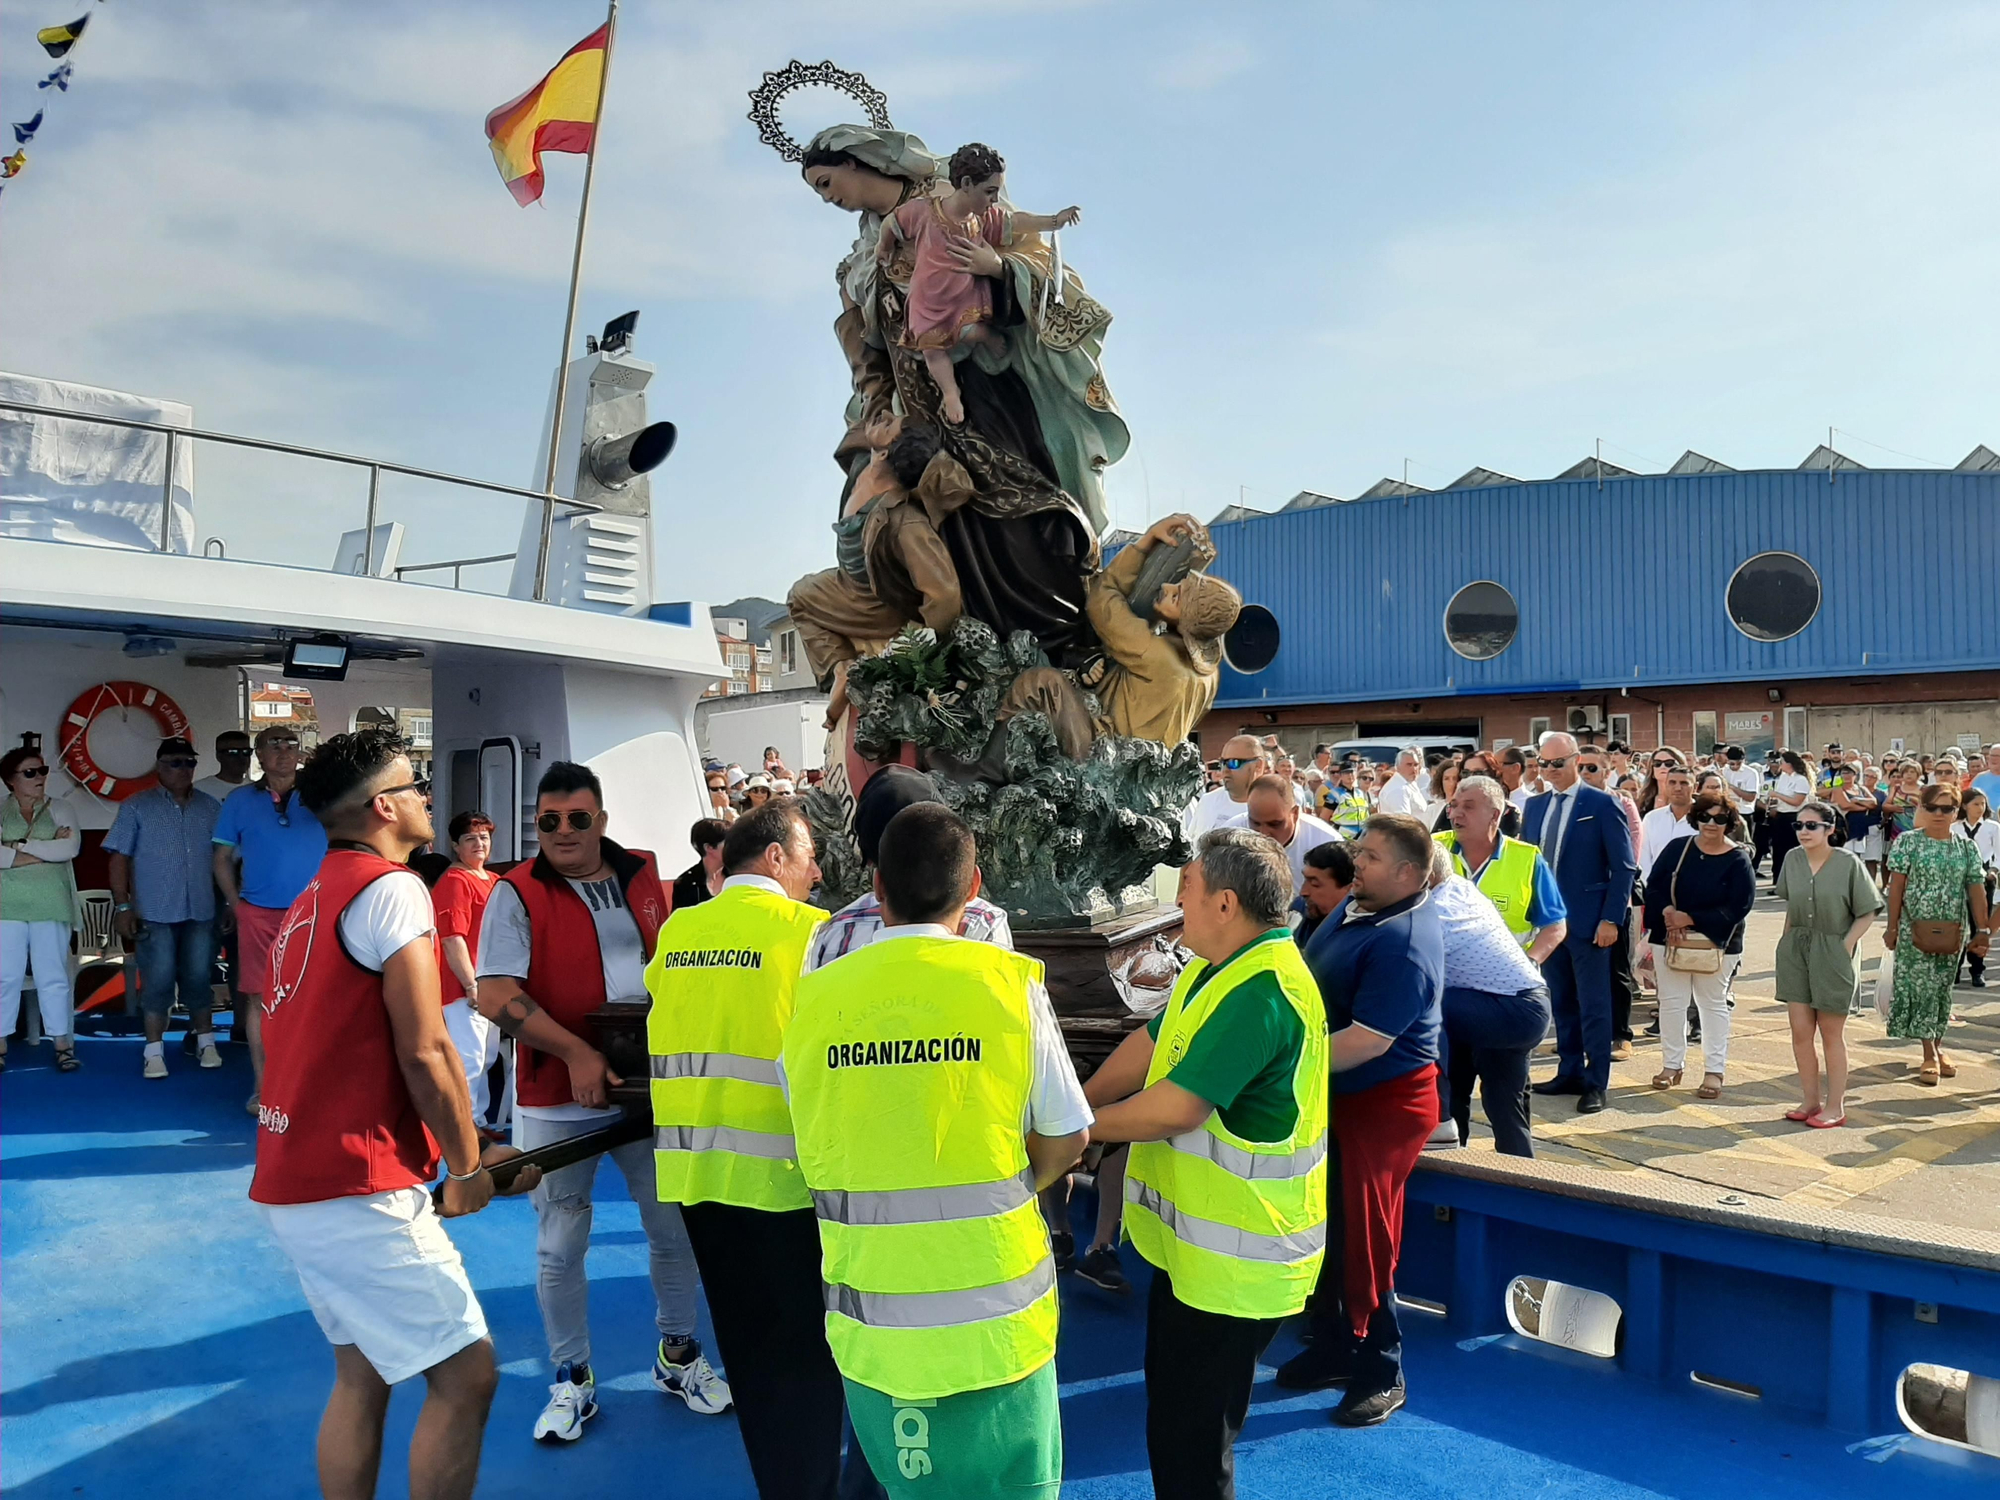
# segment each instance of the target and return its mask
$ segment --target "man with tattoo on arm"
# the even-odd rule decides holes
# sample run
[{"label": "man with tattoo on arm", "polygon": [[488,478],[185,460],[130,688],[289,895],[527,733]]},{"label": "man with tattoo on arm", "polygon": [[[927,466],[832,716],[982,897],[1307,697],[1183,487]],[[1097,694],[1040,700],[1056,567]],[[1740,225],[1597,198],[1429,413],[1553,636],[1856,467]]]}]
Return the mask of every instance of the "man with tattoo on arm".
[{"label": "man with tattoo on arm", "polygon": [[[608,1088],[624,1082],[609,1070],[587,1017],[610,999],[645,1001],[644,973],[670,906],[651,852],[625,849],[606,837],[601,783],[587,765],[552,762],[537,788],[538,856],[515,867],[497,884],[484,913],[477,964],[477,1008],[517,1042],[515,1144],[527,1151],[616,1122],[623,1112],[609,1103]],[[537,1294],[555,1373],[550,1400],[534,1426],[538,1441],[575,1441],[597,1409],[591,1365],[585,1260],[592,1225],[592,1190],[599,1157],[548,1173],[532,1197],[537,1211]],[[639,1139],[607,1153],[625,1177],[648,1243],[660,1338],[653,1373],[654,1386],[704,1415],[727,1411],[732,1397],[695,1340],[698,1274],[678,1204],[658,1201],[652,1142]]]}]

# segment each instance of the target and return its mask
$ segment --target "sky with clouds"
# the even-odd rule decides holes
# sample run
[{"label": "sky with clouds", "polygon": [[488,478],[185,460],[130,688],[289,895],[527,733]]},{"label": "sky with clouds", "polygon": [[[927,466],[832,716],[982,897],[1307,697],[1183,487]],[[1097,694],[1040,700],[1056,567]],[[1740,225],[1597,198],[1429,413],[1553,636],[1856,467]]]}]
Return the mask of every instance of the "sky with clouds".
[{"label": "sky with clouds", "polygon": [[[1827,435],[1869,466],[1956,461],[1978,441],[2000,447],[1999,7],[1993,5],[1185,4],[836,5],[625,0],[603,131],[581,326],[642,308],[638,353],[659,363],[652,409],[680,425],[681,445],[655,484],[662,598],[770,594],[829,559],[845,367],[833,338],[833,265],[853,238],[852,220],[819,202],[744,120],[748,89],[791,58],[831,58],[884,88],[896,121],[941,151],[980,138],[1006,154],[1013,200],[1036,211],[1083,205],[1064,254],[1116,316],[1104,364],[1136,440],[1109,486],[1117,524],[1238,502],[1271,509],[1302,488],[1350,496],[1387,474],[1438,487],[1476,463],[1527,478],[1558,473],[1603,440],[1608,461],[1657,470],[1691,446],[1738,467],[1791,467]],[[0,197],[0,367],[189,401],[199,424],[527,485],[561,326],[582,158],[549,155],[544,204],[520,209],[499,182],[480,125],[603,18],[590,0],[308,4],[205,0],[96,3],[69,94],[38,93],[35,27],[67,18],[82,0],[28,0],[0,15],[0,95],[9,121],[49,106],[26,173]],[[325,562],[336,521],[360,524],[356,482],[203,451],[201,532],[228,538],[231,554]],[[511,549],[519,516],[412,485],[390,491],[391,511],[413,528],[404,561]],[[786,117],[798,137],[853,112],[833,99],[798,95]]]}]

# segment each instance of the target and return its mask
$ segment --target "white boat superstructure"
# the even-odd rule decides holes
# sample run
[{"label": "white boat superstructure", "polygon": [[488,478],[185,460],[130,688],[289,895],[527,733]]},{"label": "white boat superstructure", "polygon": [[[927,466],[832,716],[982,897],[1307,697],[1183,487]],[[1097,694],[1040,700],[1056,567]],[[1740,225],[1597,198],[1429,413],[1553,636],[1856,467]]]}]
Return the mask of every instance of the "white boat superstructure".
[{"label": "white boat superstructure", "polygon": [[[18,522],[36,485],[22,463],[36,442],[5,443],[6,535],[0,535],[0,746],[36,735],[54,767],[74,742],[89,754],[52,775],[51,790],[77,807],[89,851],[116,815],[118,798],[146,776],[171,709],[182,715],[211,775],[213,737],[225,729],[256,727],[252,687],[289,680],[310,688],[321,734],[345,731],[384,707],[429,720],[436,823],[473,808],[495,818],[495,860],[531,854],[534,787],[543,767],[557,759],[587,761],[604,781],[613,838],[676,858],[703,804],[694,704],[725,673],[706,605],[652,600],[650,500],[643,475],[671,447],[672,428],[646,422],[642,390],[652,369],[620,350],[593,351],[567,372],[572,388],[558,472],[583,479],[564,496],[431,474],[390,463],[110,416],[100,401],[65,402],[66,411],[0,399],[0,426],[109,430],[153,444],[155,485],[172,469],[184,488],[188,451],[213,442],[369,469],[369,511],[362,531],[324,537],[325,569],[194,555],[180,495],[160,538],[175,550],[80,544]],[[454,485],[484,508],[481,532],[511,532],[523,507],[519,555],[398,566],[401,527],[377,510],[382,475],[413,474]],[[347,664],[338,680],[287,678],[286,657],[300,642],[321,644]],[[467,565],[510,561],[517,597],[454,587]],[[103,695],[79,712],[78,701],[105,684],[130,684],[139,690]]]}]

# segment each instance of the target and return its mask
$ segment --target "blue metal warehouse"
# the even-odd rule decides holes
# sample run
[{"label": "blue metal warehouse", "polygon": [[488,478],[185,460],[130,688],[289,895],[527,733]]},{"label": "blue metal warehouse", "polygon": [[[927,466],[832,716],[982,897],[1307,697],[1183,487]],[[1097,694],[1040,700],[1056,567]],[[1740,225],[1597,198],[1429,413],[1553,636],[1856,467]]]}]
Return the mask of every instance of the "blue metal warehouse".
[{"label": "blue metal warehouse", "polygon": [[[1956,470],[1868,470],[1821,448],[1799,470],[1734,472],[1692,453],[1664,475],[1638,475],[1588,460],[1553,481],[1521,481],[1479,469],[1433,493],[1387,480],[1353,502],[1307,493],[1272,515],[1232,507],[1216,520],[1217,572],[1277,614],[1284,640],[1273,665],[1254,676],[1228,671],[1203,741],[1246,725],[1312,726],[1335,738],[1351,723],[1366,733],[1451,731],[1523,739],[1537,719],[1626,734],[1640,743],[1759,738],[1750,723],[1761,712],[1779,743],[1812,744],[1826,728],[1854,743],[1899,738],[2000,739],[2000,459],[1980,447]],[[1926,717],[1924,703],[1968,705]]]}]

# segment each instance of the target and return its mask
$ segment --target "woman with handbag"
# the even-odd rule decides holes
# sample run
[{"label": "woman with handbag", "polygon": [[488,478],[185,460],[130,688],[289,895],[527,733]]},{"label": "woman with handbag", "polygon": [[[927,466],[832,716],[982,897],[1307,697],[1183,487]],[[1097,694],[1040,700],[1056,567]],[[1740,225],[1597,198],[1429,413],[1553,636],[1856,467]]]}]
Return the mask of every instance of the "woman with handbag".
[{"label": "woman with handbag", "polygon": [[[1831,847],[1830,838],[1840,816],[1824,801],[1810,800],[1800,809],[1794,825],[1799,842],[1779,871],[1776,891],[1786,902],[1786,926],[1775,953],[1776,996],[1787,1008],[1793,1051],[1804,1103],[1784,1118],[1815,1128],[1834,1128],[1844,1123],[1844,1099],[1848,1070],[1843,1029],[1859,992],[1856,950],[1882,902],[1861,858],[1848,850]],[[1825,1093],[1822,1101],[1817,1045],[1825,1054]]]},{"label": "woman with handbag", "polygon": [[0,757],[0,778],[7,790],[0,804],[0,1069],[5,1067],[6,1041],[16,1026],[28,974],[32,968],[44,1033],[54,1044],[57,1069],[70,1073],[81,1068],[74,1047],[69,953],[78,895],[72,867],[81,846],[79,817],[67,799],[48,795],[49,766],[41,751],[20,746]]},{"label": "woman with handbag", "polygon": [[1709,1101],[1721,1096],[1730,1032],[1728,983],[1741,954],[1744,924],[1755,902],[1755,880],[1748,852],[1733,838],[1742,822],[1731,797],[1710,793],[1694,798],[1687,817],[1697,833],[1669,842],[1654,864],[1645,888],[1645,923],[1659,984],[1663,1066],[1651,1082],[1656,1089],[1669,1089],[1681,1083],[1687,1047],[1687,1005],[1691,999],[1700,1017],[1705,1076],[1696,1097]]},{"label": "woman with handbag", "polygon": [[1896,944],[1889,1036],[1921,1040],[1924,1051],[1916,1082],[1929,1088],[1957,1073],[1940,1045],[1952,1013],[1952,989],[1962,951],[1985,955],[1990,937],[1984,866],[1973,840],[1954,836],[1953,823],[1961,801],[1956,787],[1930,784],[1919,795],[1914,830],[1898,838],[1890,850],[1887,930]]}]

